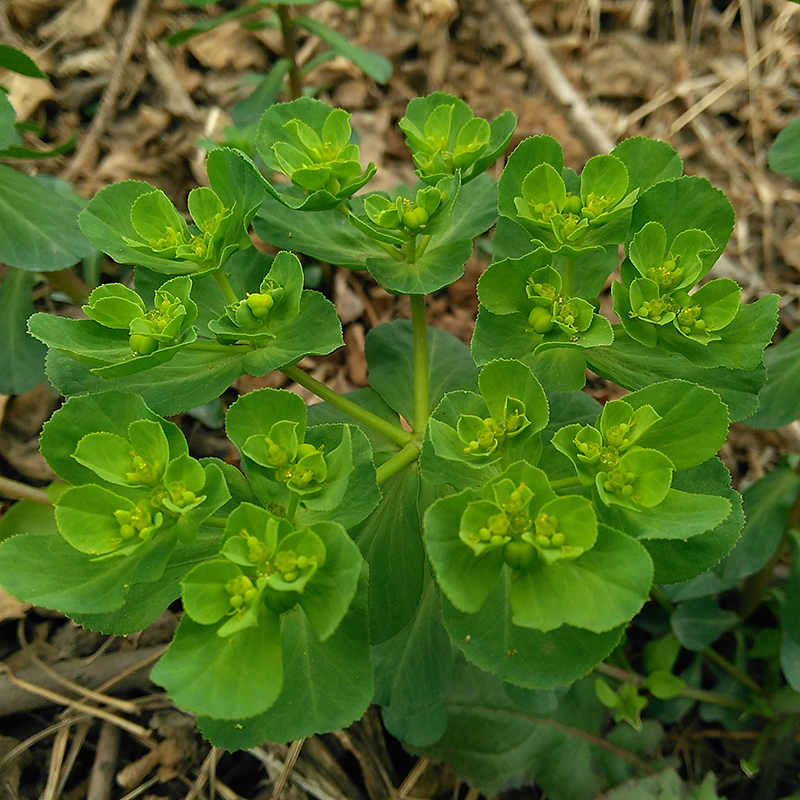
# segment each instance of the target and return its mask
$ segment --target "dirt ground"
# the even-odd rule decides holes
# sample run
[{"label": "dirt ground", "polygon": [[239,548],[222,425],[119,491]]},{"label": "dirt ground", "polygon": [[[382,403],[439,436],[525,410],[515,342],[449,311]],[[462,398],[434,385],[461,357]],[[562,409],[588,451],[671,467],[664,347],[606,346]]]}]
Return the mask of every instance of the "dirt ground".
[{"label": "dirt ground", "polygon": [[[631,135],[663,138],[679,150],[687,173],[706,176],[729,196],[738,215],[730,246],[714,273],[742,283],[745,303],[773,291],[781,295],[779,337],[800,324],[800,190],[766,166],[773,137],[800,112],[800,6],[786,0],[462,0],[364,0],[363,9],[345,9],[328,0],[302,11],[393,62],[394,74],[380,87],[340,55],[310,70],[304,78],[320,97],[351,112],[365,160],[379,165],[374,190],[414,179],[397,122],[411,98],[438,90],[464,97],[478,114],[491,119],[508,107],[520,117],[513,144],[532,134],[550,133],[562,142],[568,166],[579,169],[590,156]],[[67,179],[87,198],[110,182],[137,178],[161,188],[181,207],[190,188],[205,182],[203,139],[220,139],[233,106],[252,89],[247,77],[266,72],[283,53],[281,34],[274,28],[249,29],[234,20],[172,48],[166,36],[238,5],[231,1],[196,9],[183,0],[0,0],[0,41],[25,50],[51,77],[50,82],[1,74],[19,119],[32,120],[45,132],[26,134],[29,145],[52,146],[79,131],[77,150],[49,161],[16,164],[33,175],[37,170]],[[283,746],[267,746],[248,753],[226,754],[210,747],[195,733],[192,718],[176,711],[145,675],[177,624],[170,611],[142,635],[119,640],[84,631],[55,614],[0,596],[0,658],[16,677],[0,676],[0,798],[84,799],[177,797],[269,798],[287,758],[298,754]],[[345,732],[306,740],[282,796],[286,798],[422,798],[479,797],[447,769],[409,756],[385,733],[374,710]],[[409,314],[406,306],[361,275],[322,269],[320,286],[335,302],[345,325],[346,353],[303,362],[313,375],[342,391],[367,383],[363,346],[366,331],[383,321]],[[37,450],[37,431],[60,402],[43,386],[21,397],[0,396],[0,473],[37,487],[53,477]],[[800,427],[762,433],[736,425],[722,454],[740,486],[758,478],[787,451],[800,452]],[[468,342],[477,304],[474,285],[486,262],[479,250],[460,281],[431,300],[433,322]],[[195,455],[235,459],[235,452],[218,431],[185,414],[179,419]],[[698,772],[737,773],[738,765],[721,763],[706,743],[677,737],[665,743]],[[324,48],[320,41],[300,33],[298,59],[307,64]],[[282,385],[272,377],[240,379],[225,400],[263,385]],[[75,701],[74,681],[91,683],[99,692]],[[608,397],[614,390],[595,380],[591,391]],[[42,308],[48,307],[49,286],[36,290]],[[534,788],[513,797],[541,797]],[[108,261],[102,270],[116,276],[117,268]]]}]

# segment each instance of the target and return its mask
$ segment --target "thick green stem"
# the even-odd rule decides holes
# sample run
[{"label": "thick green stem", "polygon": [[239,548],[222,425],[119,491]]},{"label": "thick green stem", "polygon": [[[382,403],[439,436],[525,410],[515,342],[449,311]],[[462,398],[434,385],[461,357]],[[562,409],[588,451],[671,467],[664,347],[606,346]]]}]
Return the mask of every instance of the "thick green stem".
[{"label": "thick green stem", "polygon": [[564,268],[564,273],[561,293],[564,297],[569,298],[572,296],[574,281],[574,257],[565,257]]},{"label": "thick green stem", "polygon": [[276,8],[282,31],[284,47],[284,56],[290,63],[289,75],[290,79],[290,90],[292,99],[297,99],[301,97],[303,89],[302,78],[296,56],[296,50],[294,36],[295,25],[291,17],[290,11],[288,7],[284,5],[278,5]]},{"label": "thick green stem", "polygon": [[227,276],[222,269],[217,269],[213,274],[218,284],[224,293],[229,302],[232,304],[239,302],[239,298],[230,283]]},{"label": "thick green stem", "polygon": [[381,483],[407,466],[415,461],[418,456],[420,451],[419,446],[416,442],[411,441],[401,450],[380,466],[377,469],[377,483]]},{"label": "thick green stem", "polygon": [[414,392],[415,405],[413,429],[416,435],[421,435],[427,425],[430,413],[429,402],[429,383],[427,337],[424,296],[418,295],[410,295],[412,315],[413,337]]},{"label": "thick green stem", "polygon": [[296,366],[287,366],[280,369],[285,375],[333,406],[364,425],[377,431],[390,440],[401,446],[406,445],[412,438],[410,433],[370,412],[331,389],[319,381],[308,375]]},{"label": "thick green stem", "polygon": [[223,528],[227,527],[228,518],[226,517],[210,516],[204,520],[203,525],[214,527]]},{"label": "thick green stem", "polygon": [[580,478],[576,476],[559,479],[549,481],[550,488],[556,491],[560,489],[567,488],[580,485]]},{"label": "thick green stem", "polygon": [[412,236],[406,247],[406,260],[410,265],[416,262],[417,255],[416,248],[416,236]]},{"label": "thick green stem", "polygon": [[52,504],[44,491],[14,480],[0,476],[0,495],[9,498],[27,500],[45,506],[52,506]]}]

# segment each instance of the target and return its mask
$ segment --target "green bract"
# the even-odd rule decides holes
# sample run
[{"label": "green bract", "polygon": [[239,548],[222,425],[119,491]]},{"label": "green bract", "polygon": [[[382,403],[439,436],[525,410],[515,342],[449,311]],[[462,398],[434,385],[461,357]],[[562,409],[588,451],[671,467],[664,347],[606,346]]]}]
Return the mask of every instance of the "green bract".
[{"label": "green bract", "polygon": [[[50,489],[53,508],[21,503],[0,521],[0,585],[19,598],[66,612],[85,627],[122,635],[143,629],[180,598],[183,617],[153,676],[217,746],[231,749],[295,740],[348,725],[376,702],[389,731],[418,752],[446,756],[489,795],[510,787],[513,774],[541,782],[543,792],[584,799],[608,788],[599,782],[573,792],[574,747],[564,768],[551,766],[554,748],[604,735],[609,715],[647,729],[640,689],[655,696],[647,713],[660,713],[658,704],[693,702],[703,676],[702,653],[736,621],[711,598],[770,564],[800,481],[788,463],[739,497],[718,455],[732,421],[754,413],[766,374],[761,355],[776,326],[776,297],[745,305],[733,280],[707,278],[734,229],[731,203],[704,179],[683,176],[678,154],[666,143],[634,137],[587,161],[580,175],[565,167],[560,145],[547,135],[529,138],[513,151],[497,183],[485,171],[511,141],[514,115],[507,111],[490,124],[455,97],[439,93],[412,101],[401,122],[420,181],[413,186],[356,196],[375,172],[374,164],[362,170],[346,112],[309,98],[271,106],[260,121],[255,145],[266,167],[289,181],[266,179],[246,155],[221,147],[207,156],[209,186],[192,190],[184,207],[150,185],[130,180],[99,191],[80,218],[93,245],[134,269],[132,284],[103,283],[86,300],[86,320],[35,313],[29,331],[48,347],[47,377],[68,399],[41,432],[41,451],[61,482]],[[342,395],[316,378],[332,365],[303,359],[330,354],[344,343],[336,307],[320,292],[303,289],[308,277],[296,252],[336,267],[365,271],[386,292],[405,295],[411,318],[372,325],[363,342],[369,385]],[[477,282],[478,308],[471,345],[426,324],[426,298],[460,279],[477,240],[493,226],[492,260]],[[180,428],[164,419],[212,402],[241,461],[195,460]],[[781,652],[786,680],[800,686],[792,654],[800,638],[790,622],[800,593],[794,567],[785,588]],[[614,687],[583,677],[608,657],[606,677],[645,666],[646,674]],[[601,293],[618,268],[612,294],[618,321],[610,322]],[[241,376],[274,373],[268,387],[249,391]],[[672,674],[682,646],[696,653],[685,674]],[[0,138],[9,138],[8,117],[0,92]],[[498,752],[485,756],[485,736],[497,737]],[[631,392],[598,388],[596,375]],[[307,407],[296,387],[324,401]],[[583,775],[601,775],[583,753]],[[794,352],[792,340],[769,366]],[[763,417],[776,418],[770,393]],[[730,713],[753,711],[743,698]],[[589,368],[593,395],[581,393]],[[651,638],[642,660],[634,648]]]},{"label": "green bract", "polygon": [[252,246],[246,230],[265,195],[262,179],[251,162],[240,152],[221,148],[208,153],[207,168],[211,188],[200,187],[189,193],[188,208],[195,225],[189,226],[164,193],[143,182],[127,181],[112,185],[98,193],[80,215],[81,229],[92,244],[122,263],[139,265],[164,274],[190,274],[196,277],[221,267],[234,252]]},{"label": "green bract", "polygon": [[302,98],[288,103],[278,104],[269,109],[262,118],[256,139],[258,153],[270,169],[282,172],[301,193],[295,196],[269,184],[265,184],[273,196],[290,208],[319,211],[333,208],[360,189],[374,176],[377,167],[371,162],[362,173],[358,146],[351,143],[350,115],[341,109],[333,109],[323,102],[309,98]]},{"label": "green bract", "polygon": [[434,93],[424,98],[416,98],[409,103],[405,115],[398,124],[405,134],[419,177],[427,183],[434,184],[443,177],[459,172],[464,183],[476,178],[501,155],[510,141],[516,122],[516,116],[510,111],[505,111],[490,124],[483,119],[475,116],[469,107],[456,97],[442,93]]}]

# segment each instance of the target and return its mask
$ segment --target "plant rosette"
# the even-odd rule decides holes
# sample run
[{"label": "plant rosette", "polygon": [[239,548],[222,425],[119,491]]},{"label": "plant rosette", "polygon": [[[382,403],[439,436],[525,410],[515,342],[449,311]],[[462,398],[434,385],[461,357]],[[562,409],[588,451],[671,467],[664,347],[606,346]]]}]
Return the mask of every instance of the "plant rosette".
[{"label": "plant rosette", "polygon": [[276,104],[266,111],[260,122],[256,139],[256,149],[266,165],[272,170],[286,175],[297,192],[292,194],[266,181],[265,186],[272,196],[287,207],[297,210],[318,211],[335,208],[364,186],[375,175],[376,167],[372,162],[362,171],[359,159],[359,147],[351,142],[350,114],[341,109],[334,109],[321,101],[310,98],[300,98],[288,103]]},{"label": "plant rosette", "polygon": [[469,392],[448,393],[433,412],[429,421],[420,462],[422,476],[432,483],[447,483],[460,486],[478,486],[497,474],[510,463],[523,459],[532,464],[537,463],[541,449],[540,431],[547,425],[549,413],[544,391],[528,367],[515,360],[494,360],[482,368],[478,380],[480,395]]},{"label": "plant rosette", "polygon": [[509,143],[516,124],[516,116],[508,109],[490,123],[474,114],[467,104],[453,96],[437,92],[422,98],[415,98],[408,104],[405,116],[397,123],[404,133],[418,174],[425,183],[435,185],[444,177],[459,173],[464,184],[468,182],[484,172],[502,153]]},{"label": "plant rosette", "polygon": [[[425,545],[439,583],[452,605],[466,614],[478,614],[501,575],[510,570],[512,623],[518,626],[546,632],[568,625],[599,633],[610,630],[636,614],[647,598],[653,571],[648,554],[640,544],[610,528],[600,532],[591,502],[581,496],[556,496],[542,470],[520,461],[487,483],[480,493],[470,489],[436,501],[425,514]],[[584,604],[583,595],[588,582],[594,586],[591,603]]]}]

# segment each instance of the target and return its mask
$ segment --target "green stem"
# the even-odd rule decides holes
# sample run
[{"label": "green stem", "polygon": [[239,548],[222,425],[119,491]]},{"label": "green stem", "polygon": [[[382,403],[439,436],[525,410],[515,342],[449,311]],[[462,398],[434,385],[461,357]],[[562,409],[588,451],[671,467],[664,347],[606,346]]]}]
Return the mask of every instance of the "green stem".
[{"label": "green stem", "polygon": [[413,462],[418,456],[420,451],[419,446],[416,442],[410,441],[400,451],[395,454],[387,461],[377,468],[377,482],[380,484]]},{"label": "green stem", "polygon": [[290,502],[286,513],[287,519],[291,522],[293,522],[299,503],[300,497],[299,493],[295,492],[291,492]]},{"label": "green stem", "polygon": [[564,273],[561,293],[564,297],[569,298],[572,296],[574,281],[574,257],[565,257],[564,268]]},{"label": "green stem", "polygon": [[282,31],[284,47],[284,57],[289,60],[290,64],[289,76],[290,78],[290,90],[292,99],[297,99],[301,97],[303,88],[302,78],[296,57],[296,50],[294,38],[294,31],[295,25],[291,17],[290,11],[288,7],[284,5],[278,5],[276,9],[279,19]]},{"label": "green stem", "polygon": [[331,389],[304,372],[296,366],[281,367],[281,372],[331,405],[364,425],[377,431],[390,440],[401,446],[406,445],[412,438],[410,433],[370,412]]},{"label": "green stem", "polygon": [[556,491],[560,489],[567,488],[580,485],[580,478],[576,476],[559,479],[549,481],[550,488]]},{"label": "green stem", "polygon": [[[680,691],[678,696],[699,701],[757,714],[766,718],[771,718],[766,714],[760,712],[745,702],[709,691],[687,686]],[[615,666],[602,662],[594,667],[594,671],[612,678],[622,683],[631,683],[639,687],[645,688],[648,680],[643,676],[631,671],[627,671]]]},{"label": "green stem", "polygon": [[27,500],[45,506],[53,506],[45,491],[30,486],[24,483],[0,476],[0,495],[9,498]]},{"label": "green stem", "polygon": [[203,522],[203,526],[204,525],[221,528],[225,528],[227,526],[228,518],[226,517],[210,516]]},{"label": "green stem", "polygon": [[227,276],[222,269],[218,269],[213,273],[214,277],[230,303],[234,304],[239,302],[239,298],[230,283]]},{"label": "green stem", "polygon": [[413,235],[408,243],[407,247],[406,258],[407,263],[412,264],[416,262],[417,255],[416,250],[416,235]]},{"label": "green stem", "polygon": [[432,238],[432,235],[425,235],[420,237],[419,242],[416,249],[416,253],[417,261],[423,255],[429,244]]},{"label": "green stem", "polygon": [[418,295],[411,295],[413,350],[415,415],[413,427],[414,433],[421,436],[426,427],[430,413],[429,402],[429,374],[425,302],[424,296]]},{"label": "green stem", "polygon": [[718,666],[747,688],[760,696],[764,696],[764,689],[758,684],[748,675],[740,670],[731,662],[712,648],[708,647],[701,649],[700,653]]}]

